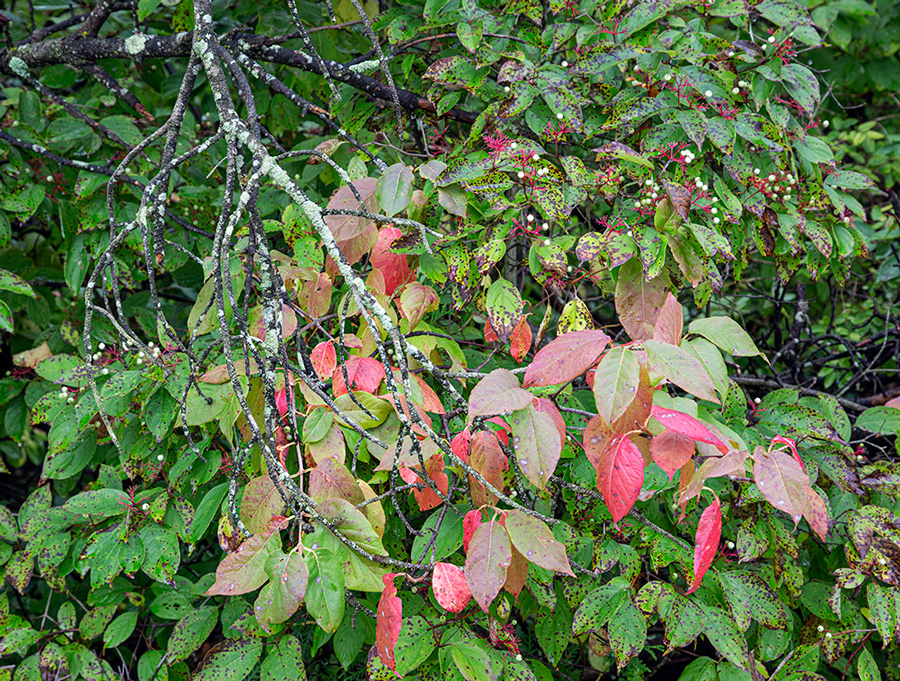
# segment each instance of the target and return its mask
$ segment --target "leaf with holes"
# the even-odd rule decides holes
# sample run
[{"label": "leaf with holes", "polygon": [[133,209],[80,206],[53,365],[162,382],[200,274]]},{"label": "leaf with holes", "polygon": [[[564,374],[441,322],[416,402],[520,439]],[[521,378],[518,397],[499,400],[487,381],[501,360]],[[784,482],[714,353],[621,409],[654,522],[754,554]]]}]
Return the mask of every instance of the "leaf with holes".
[{"label": "leaf with holes", "polygon": [[547,412],[538,410],[534,404],[529,404],[526,408],[515,411],[511,417],[513,447],[516,453],[516,459],[523,475],[539,489],[545,489],[547,482],[556,469],[562,449],[563,442],[553,417]]},{"label": "leaf with holes", "polygon": [[524,387],[555,385],[568,382],[581,375],[594,365],[600,357],[610,340],[608,334],[598,330],[584,330],[563,334],[539,350],[525,372]]},{"label": "leaf with holes", "polygon": [[644,460],[640,451],[627,435],[621,434],[609,439],[604,450],[600,452],[596,467],[597,485],[615,523],[622,519],[637,501],[644,479]]},{"label": "leaf with holes", "polygon": [[722,521],[721,505],[718,498],[707,507],[701,515],[695,537],[695,547],[693,568],[694,572],[691,588],[685,593],[691,594],[698,589],[706,572],[712,563],[718,551],[719,541],[721,537]]},{"label": "leaf with holes", "polygon": [[571,570],[564,546],[554,538],[548,526],[543,522],[516,509],[508,511],[505,522],[505,526],[514,547],[529,561],[549,570],[575,577]]},{"label": "leaf with holes", "polygon": [[470,601],[471,595],[466,579],[464,570],[455,565],[441,562],[437,562],[434,567],[432,578],[432,589],[438,603],[445,609],[451,612],[461,612]]},{"label": "leaf with holes", "polygon": [[497,521],[489,521],[477,526],[469,543],[465,565],[465,574],[467,583],[472,594],[479,606],[486,612],[506,581],[507,571],[512,559],[512,549],[510,539],[506,529]]}]

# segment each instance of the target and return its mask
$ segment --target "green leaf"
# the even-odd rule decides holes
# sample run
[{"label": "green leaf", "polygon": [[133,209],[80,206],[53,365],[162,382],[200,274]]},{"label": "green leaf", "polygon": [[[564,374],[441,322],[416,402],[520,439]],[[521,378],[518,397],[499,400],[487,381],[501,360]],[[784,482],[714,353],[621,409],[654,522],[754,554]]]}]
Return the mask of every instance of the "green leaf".
[{"label": "green leaf", "polygon": [[142,568],[145,573],[154,580],[168,584],[173,584],[175,574],[179,568],[181,559],[179,542],[173,529],[152,523],[143,527],[139,534],[146,551],[144,564]]},{"label": "green leaf", "polygon": [[[427,518],[421,529],[423,535],[414,537],[411,555],[412,560],[430,562],[441,561],[454,553],[462,546],[463,538],[463,515],[466,509],[458,513],[450,509],[445,512],[442,508],[438,508]],[[437,525],[438,531],[433,547],[434,553],[433,557],[431,550],[425,551],[431,543],[433,530]]]},{"label": "green leaf", "polygon": [[900,408],[880,406],[865,410],[856,420],[855,426],[873,433],[900,433]]},{"label": "green leaf", "polygon": [[628,600],[619,607],[614,616],[610,619],[608,631],[610,643],[616,658],[617,666],[620,672],[629,661],[638,655],[643,649],[646,640],[647,624],[642,614],[632,602]]},{"label": "green leaf", "polygon": [[306,681],[307,677],[300,643],[294,635],[285,635],[279,639],[277,644],[269,650],[267,657],[263,661],[260,668],[260,681]]},{"label": "green leaf", "polygon": [[400,632],[394,651],[394,657],[396,661],[396,671],[402,677],[417,668],[430,657],[435,648],[434,634],[431,625],[422,617],[418,615],[404,618]]},{"label": "green leaf", "polygon": [[860,681],[881,681],[881,674],[878,666],[868,648],[864,647],[859,653],[857,661],[857,665]]},{"label": "green leaf", "polygon": [[560,432],[556,427],[553,418],[548,412],[539,410],[530,402],[525,408],[515,411],[511,417],[512,444],[516,454],[516,460],[524,476],[539,489],[545,489],[546,484],[557,468],[563,445]]},{"label": "green leaf", "polygon": [[163,0],[139,0],[137,11],[138,20],[141,21],[145,20],[148,16],[158,8],[162,1]]},{"label": "green leaf", "polygon": [[115,618],[106,628],[103,635],[104,648],[112,648],[116,647],[127,640],[133,632],[138,620],[139,611],[130,611],[122,614]]},{"label": "green leaf", "polygon": [[704,632],[709,640],[722,655],[736,666],[746,670],[748,666],[748,656],[746,640],[730,616],[723,609],[703,604],[701,607],[706,618],[706,622],[704,626]]},{"label": "green leaf", "polygon": [[282,555],[268,572],[270,581],[262,589],[255,603],[254,610],[258,623],[266,632],[270,632],[270,625],[284,622],[294,614],[305,596],[309,574],[302,552],[296,551]]},{"label": "green leaf", "polygon": [[624,346],[616,346],[604,355],[596,369],[593,392],[598,412],[607,423],[612,423],[622,416],[635,397],[640,377],[640,365],[634,353]]},{"label": "green leaf", "polygon": [[641,343],[647,354],[651,367],[679,387],[699,398],[719,403],[714,384],[703,365],[692,353],[679,347],[655,340],[646,340]]},{"label": "green leaf", "polygon": [[241,681],[249,675],[256,665],[260,657],[263,646],[263,640],[256,637],[243,637],[224,641],[213,648],[207,655],[201,667],[193,677],[193,681]]},{"label": "green leaf", "polygon": [[581,603],[574,615],[572,627],[572,634],[579,635],[591,631],[595,632],[604,627],[609,619],[619,608],[622,604],[630,600],[630,593],[619,581],[615,580],[592,591]]},{"label": "green leaf", "polygon": [[875,626],[884,641],[892,641],[896,634],[898,627],[896,608],[894,597],[892,591],[875,583],[871,582],[867,587],[867,601]]},{"label": "green leaf", "polygon": [[167,660],[171,663],[186,659],[204,643],[215,628],[218,618],[218,609],[210,606],[202,606],[189,612],[176,623],[167,645]]},{"label": "green leaf", "polygon": [[527,560],[548,570],[565,574],[574,577],[569,564],[564,545],[557,541],[553,536],[549,528],[544,522],[526,514],[519,510],[515,509],[508,512],[505,525],[513,545]]},{"label": "green leaf", "polygon": [[689,331],[704,337],[726,352],[736,356],[753,356],[762,354],[758,349],[750,336],[737,322],[727,317],[711,317],[694,320],[689,327]]},{"label": "green leaf", "polygon": [[180,402],[170,395],[167,391],[160,387],[144,402],[142,411],[148,429],[158,443],[169,434],[171,427],[180,408]]},{"label": "green leaf", "polygon": [[30,284],[18,275],[4,269],[0,269],[0,290],[9,291],[16,294],[27,296],[34,298],[37,297]]},{"label": "green leaf", "polygon": [[333,552],[326,549],[319,548],[307,554],[309,570],[309,584],[306,595],[307,608],[318,624],[324,631],[332,633],[337,629],[342,620],[345,606],[344,591],[344,577],[341,564]]},{"label": "green leaf", "polygon": [[497,675],[493,667],[491,657],[483,650],[466,642],[454,642],[449,645],[450,654],[458,670],[467,681],[497,681]]},{"label": "green leaf", "polygon": [[389,167],[378,179],[376,185],[376,196],[382,209],[387,216],[392,217],[405,209],[409,203],[412,191],[412,184],[414,179],[412,171],[408,166],[402,163],[398,163]]}]

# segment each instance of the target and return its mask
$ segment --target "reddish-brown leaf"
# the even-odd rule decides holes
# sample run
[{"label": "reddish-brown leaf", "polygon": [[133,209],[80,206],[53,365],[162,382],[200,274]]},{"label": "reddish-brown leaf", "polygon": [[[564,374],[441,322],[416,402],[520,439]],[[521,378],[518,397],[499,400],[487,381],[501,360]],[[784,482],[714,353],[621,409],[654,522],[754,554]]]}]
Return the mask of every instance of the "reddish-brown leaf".
[{"label": "reddish-brown leaf", "polygon": [[757,447],[754,452],[754,479],[761,493],[772,506],[788,514],[796,525],[802,517],[806,518],[817,535],[824,539],[828,526],[827,511],[821,499],[810,486],[808,476],[799,463],[789,454],[781,450],[768,451],[762,447]]},{"label": "reddish-brown leaf", "polygon": [[529,561],[520,553],[513,546],[511,563],[507,571],[507,578],[503,588],[517,599],[525,585],[527,578]]},{"label": "reddish-brown leaf", "polygon": [[662,425],[668,429],[678,432],[694,440],[708,443],[713,445],[724,454],[730,451],[728,447],[702,423],[690,415],[674,410],[668,409],[653,405],[651,411],[652,416]]},{"label": "reddish-brown leaf", "polygon": [[652,439],[649,446],[651,456],[656,464],[673,480],[675,472],[680,469],[690,460],[695,450],[695,440],[674,430],[667,429]]},{"label": "reddish-brown leaf", "polygon": [[476,509],[468,512],[465,514],[463,522],[463,544],[464,552],[468,553],[469,543],[475,531],[483,522],[481,514],[481,511]]},{"label": "reddish-brown leaf", "polygon": [[777,436],[772,439],[773,444],[775,443],[786,444],[791,451],[793,458],[797,461],[801,468],[805,470],[804,465],[798,454],[794,440],[790,438],[782,436]]},{"label": "reddish-brown leaf", "polygon": [[810,487],[807,493],[807,502],[803,514],[811,528],[820,539],[824,542],[828,531],[829,524],[827,507],[824,501],[818,493]]},{"label": "reddish-brown leaf", "polygon": [[[425,461],[425,473],[443,494],[447,495],[449,481],[446,473],[444,460],[442,454],[438,454]],[[412,490],[419,507],[423,511],[429,510],[443,503],[441,497],[430,487],[426,486],[425,490]],[[425,484],[420,475],[418,466],[414,469],[401,467],[399,471],[402,478],[408,484],[419,482]]]},{"label": "reddish-brown leaf", "polygon": [[394,654],[395,647],[399,638],[402,625],[402,602],[398,595],[393,580],[398,574],[390,573],[383,577],[384,588],[377,608],[376,631],[376,646],[379,658],[384,665],[392,670],[396,670],[396,660]]},{"label": "reddish-brown leaf", "polygon": [[490,605],[506,581],[507,573],[512,557],[510,539],[506,529],[497,521],[488,521],[478,526],[473,534],[469,544],[465,566],[466,581],[473,596],[483,611],[487,612]]},{"label": "reddish-brown leaf", "polygon": [[462,611],[469,602],[471,597],[471,593],[467,584],[464,569],[448,563],[436,562],[434,568],[432,578],[432,588],[437,602],[446,610],[457,613]]},{"label": "reddish-brown leaf", "polygon": [[[257,338],[264,340],[266,335],[266,326],[264,315],[263,305],[260,304],[250,309],[248,313],[248,329],[251,335]],[[295,312],[286,305],[282,305],[282,324],[281,335],[283,340],[289,338],[295,331],[297,327],[297,318]]]},{"label": "reddish-brown leaf", "polygon": [[627,435],[621,434],[610,439],[606,447],[601,453],[596,467],[597,485],[615,523],[622,519],[637,501],[644,479],[644,460],[640,451]]},{"label": "reddish-brown leaf", "polygon": [[531,348],[532,342],[532,334],[531,329],[527,321],[527,316],[523,315],[514,329],[510,337],[510,352],[513,358],[520,364]]},{"label": "reddish-brown leaf", "polygon": [[705,574],[716,556],[721,535],[722,523],[721,505],[718,498],[707,507],[702,514],[697,529],[695,540],[694,567],[694,574],[691,586],[687,593],[692,593],[698,589]]},{"label": "reddish-brown leaf", "polygon": [[680,345],[683,329],[683,311],[681,305],[672,293],[668,293],[665,301],[659,313],[656,323],[654,331],[653,339],[668,343],[672,345]]},{"label": "reddish-brown leaf", "polygon": [[380,271],[384,279],[384,291],[385,295],[391,296],[395,290],[408,281],[412,276],[406,255],[391,253],[390,248],[392,243],[397,239],[402,236],[402,232],[396,227],[386,226],[379,231],[377,239],[371,251],[370,262],[374,270]]},{"label": "reddish-brown leaf", "polygon": [[565,333],[538,351],[525,373],[524,387],[555,385],[568,382],[581,375],[595,364],[610,341],[609,336],[600,330],[584,330]]},{"label": "reddish-brown leaf", "polygon": [[317,464],[309,473],[309,494],[312,499],[318,502],[328,499],[341,498],[346,500],[355,505],[361,503],[364,499],[356,479],[338,458],[326,457]]},{"label": "reddish-brown leaf", "polygon": [[451,451],[463,461],[463,462],[468,463],[469,450],[470,447],[471,435],[467,427],[454,436],[451,441]]},{"label": "reddish-brown leaf", "polygon": [[623,327],[633,340],[644,340],[653,338],[655,326],[667,297],[670,283],[668,277],[665,273],[649,281],[645,279],[640,259],[632,258],[623,265],[619,273],[615,295],[615,306]]},{"label": "reddish-brown leaf", "polygon": [[653,402],[653,395],[654,389],[651,385],[648,370],[641,365],[637,390],[633,400],[628,405],[622,415],[609,426],[616,432],[625,432],[643,429],[650,415]]},{"label": "reddish-brown leaf", "polygon": [[332,281],[328,274],[323,271],[314,281],[304,281],[298,297],[298,301],[302,309],[313,318],[317,318],[326,315],[330,307],[333,289]]},{"label": "reddish-brown leaf", "polygon": [[493,328],[491,324],[490,319],[486,319],[484,329],[484,333],[485,343],[490,343],[499,341],[499,337],[496,332]]},{"label": "reddish-brown leaf", "polygon": [[[370,357],[349,356],[345,363],[347,375],[352,390],[359,390],[374,394],[385,375],[384,366],[380,361]],[[335,397],[348,392],[344,377],[343,367],[339,365],[334,369],[333,378],[333,392]]]},{"label": "reddish-brown leaf", "polygon": [[615,434],[601,416],[597,415],[589,421],[583,433],[583,445],[587,457],[596,470],[600,463],[601,454],[605,451]]},{"label": "reddish-brown leaf", "polygon": [[469,400],[469,408],[468,417],[470,422],[475,416],[487,416],[522,409],[529,405],[534,398],[531,393],[521,388],[517,377],[506,369],[496,369],[480,380],[472,390]]},{"label": "reddish-brown leaf", "polygon": [[[508,468],[508,461],[500,446],[496,436],[492,433],[487,431],[479,431],[471,439],[469,451],[469,464],[487,480],[490,484],[499,489],[503,489],[503,474]],[[474,478],[470,476],[470,490],[474,503],[479,506],[496,502],[497,498],[493,493],[488,492],[484,486]]]},{"label": "reddish-brown leaf", "polygon": [[679,501],[683,506],[691,499],[699,496],[707,479],[711,478],[736,475],[741,476],[745,474],[745,464],[748,454],[747,450],[732,450],[723,456],[707,458],[691,478],[690,482],[681,484],[684,490],[681,494]]}]

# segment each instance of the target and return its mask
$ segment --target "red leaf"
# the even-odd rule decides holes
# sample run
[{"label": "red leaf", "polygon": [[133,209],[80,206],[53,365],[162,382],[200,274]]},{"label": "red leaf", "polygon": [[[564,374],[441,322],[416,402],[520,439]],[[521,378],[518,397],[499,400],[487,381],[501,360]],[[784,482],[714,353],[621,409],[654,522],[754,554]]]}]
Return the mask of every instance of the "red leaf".
[{"label": "red leaf", "polygon": [[720,501],[717,499],[705,509],[701,516],[698,526],[695,539],[694,568],[694,577],[691,587],[686,593],[690,594],[698,589],[705,574],[716,556],[721,535],[722,523],[722,518]]},{"label": "red leaf", "polygon": [[314,368],[320,379],[325,380],[332,375],[336,365],[336,353],[334,345],[332,341],[323,341],[316,345],[310,353],[310,358]]},{"label": "red leaf", "polygon": [[587,457],[596,470],[599,466],[601,454],[605,451],[614,434],[609,425],[605,422],[601,416],[597,415],[589,421],[583,433],[583,444],[585,451]]},{"label": "red leaf", "polygon": [[468,417],[470,421],[476,416],[484,416],[522,409],[528,406],[534,398],[531,393],[521,388],[517,377],[506,369],[496,369],[480,380],[475,386],[470,394],[468,406],[469,410]]},{"label": "red leaf", "polygon": [[[449,481],[446,473],[444,460],[442,455],[438,454],[425,461],[425,473],[443,494],[447,495]],[[423,511],[429,510],[443,503],[441,497],[430,487],[426,486],[425,490],[412,490],[419,507]],[[400,467],[399,472],[404,481],[408,484],[419,482],[425,484],[420,474],[418,467],[414,468]]]},{"label": "red leaf", "polygon": [[612,438],[601,453],[596,467],[597,477],[597,484],[615,524],[622,519],[637,501],[644,479],[644,462],[642,454],[627,435],[621,434]]},{"label": "red leaf", "polygon": [[703,424],[692,416],[673,410],[667,409],[654,405],[651,410],[651,414],[661,425],[684,435],[696,441],[700,441],[714,445],[724,454],[728,454],[729,448]]},{"label": "red leaf", "polygon": [[[345,365],[351,388],[374,394],[385,375],[384,367],[381,362],[373,358],[367,357],[349,356],[346,361]],[[348,392],[344,377],[344,372],[342,366],[336,366],[333,375],[333,392],[335,397]]]},{"label": "red leaf", "polygon": [[384,588],[377,609],[376,634],[376,646],[379,658],[384,665],[392,670],[396,670],[396,660],[394,656],[394,650],[400,635],[402,624],[402,602],[398,595],[393,580],[398,574],[390,573],[383,577]]},{"label": "red leaf", "polygon": [[531,329],[527,321],[527,316],[523,315],[514,329],[511,335],[510,340],[511,345],[510,352],[514,359],[520,364],[531,348],[533,339]]},{"label": "red leaf", "polygon": [[463,544],[464,552],[468,553],[469,543],[474,532],[483,522],[480,510],[475,509],[466,513],[463,522]]},{"label": "red leaf", "polygon": [[489,319],[487,319],[484,328],[484,332],[485,342],[488,343],[499,341],[499,338],[497,334],[494,330],[491,324]]},{"label": "red leaf", "polygon": [[373,269],[381,272],[384,278],[385,294],[391,296],[395,290],[408,281],[411,277],[411,272],[406,255],[391,253],[390,248],[391,244],[403,234],[397,227],[385,227],[380,230],[371,252],[370,259]]},{"label": "red leaf", "polygon": [[597,362],[610,340],[609,336],[602,331],[596,330],[585,330],[565,333],[539,350],[525,372],[524,387],[554,385],[568,382],[584,373]]},{"label": "red leaf", "polygon": [[464,569],[448,563],[437,562],[434,567],[432,579],[432,588],[437,602],[446,610],[457,613],[462,611],[469,602],[471,597],[471,593],[467,584]]},{"label": "red leaf", "polygon": [[458,456],[463,462],[468,463],[468,456],[470,445],[471,435],[467,427],[465,429],[453,437],[450,444],[452,452]]},{"label": "red leaf", "polygon": [[695,450],[695,440],[675,430],[667,429],[652,439],[649,446],[650,452],[654,462],[669,476],[670,480],[674,480],[674,473],[685,465],[690,460]]},{"label": "red leaf", "polygon": [[811,528],[820,539],[824,542],[827,534],[829,525],[827,507],[824,501],[816,491],[810,487],[807,496],[807,502],[803,511],[803,514]]},{"label": "red leaf", "polygon": [[480,524],[473,534],[469,544],[465,566],[466,581],[473,596],[483,611],[487,612],[490,605],[506,581],[507,571],[512,559],[512,548],[509,536],[505,528],[496,521],[490,521]]}]

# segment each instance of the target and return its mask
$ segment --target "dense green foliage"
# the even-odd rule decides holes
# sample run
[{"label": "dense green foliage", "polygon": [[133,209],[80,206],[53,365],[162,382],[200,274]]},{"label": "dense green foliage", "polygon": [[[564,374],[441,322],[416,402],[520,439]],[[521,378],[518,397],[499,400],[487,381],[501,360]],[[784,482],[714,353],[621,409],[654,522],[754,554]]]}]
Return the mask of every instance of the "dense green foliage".
[{"label": "dense green foliage", "polygon": [[0,11],[5,46],[0,52],[0,318],[7,375],[0,379],[0,679],[509,679],[681,678],[685,681],[900,678],[900,515],[898,325],[900,174],[900,11],[889,2],[765,0],[659,1],[413,0],[334,4],[143,0],[116,4],[78,8],[55,2]]}]

